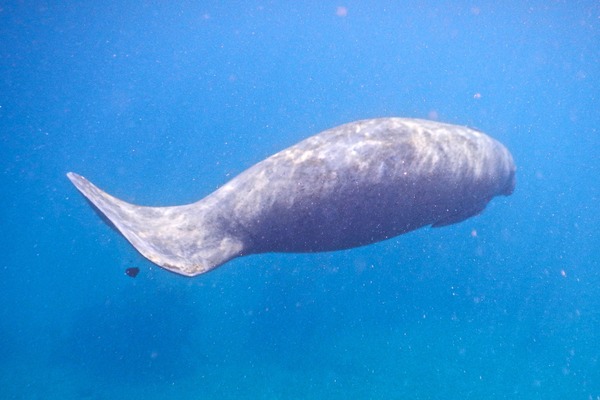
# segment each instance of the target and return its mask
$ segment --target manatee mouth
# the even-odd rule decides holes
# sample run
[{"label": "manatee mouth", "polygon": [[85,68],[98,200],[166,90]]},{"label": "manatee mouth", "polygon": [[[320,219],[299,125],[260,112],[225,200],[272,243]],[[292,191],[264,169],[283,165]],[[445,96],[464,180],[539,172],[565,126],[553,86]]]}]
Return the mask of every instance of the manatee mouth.
[{"label": "manatee mouth", "polygon": [[513,194],[516,184],[515,172],[514,168],[511,172],[506,184],[503,189],[501,193],[502,194],[506,196]]}]

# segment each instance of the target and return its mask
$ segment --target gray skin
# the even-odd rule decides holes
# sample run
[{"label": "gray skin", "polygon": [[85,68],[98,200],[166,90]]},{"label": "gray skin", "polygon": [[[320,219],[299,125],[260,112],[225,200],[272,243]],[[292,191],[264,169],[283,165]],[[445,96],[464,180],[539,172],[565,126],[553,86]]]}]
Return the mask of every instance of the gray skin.
[{"label": "gray skin", "polygon": [[464,127],[417,119],[382,118],[353,122],[324,131],[257,163],[200,201],[188,205],[169,207],[145,207],[126,203],[109,195],[75,173],[67,173],[68,178],[96,208],[102,212],[142,255],[163,268],[185,276],[193,276],[207,272],[236,257],[266,252],[314,252],[340,250],[375,243],[429,225],[436,227],[457,223],[481,212],[494,196],[512,194],[515,184],[515,167],[512,156],[503,145],[479,131]]}]

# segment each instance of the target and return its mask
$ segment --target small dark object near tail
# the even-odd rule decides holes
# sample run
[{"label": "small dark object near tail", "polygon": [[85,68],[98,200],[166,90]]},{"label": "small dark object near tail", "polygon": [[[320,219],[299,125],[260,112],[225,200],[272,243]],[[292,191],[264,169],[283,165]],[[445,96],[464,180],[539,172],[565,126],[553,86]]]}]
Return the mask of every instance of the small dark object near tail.
[{"label": "small dark object near tail", "polygon": [[132,268],[127,268],[124,273],[130,277],[135,278],[138,274],[140,270],[136,267],[130,267]]}]

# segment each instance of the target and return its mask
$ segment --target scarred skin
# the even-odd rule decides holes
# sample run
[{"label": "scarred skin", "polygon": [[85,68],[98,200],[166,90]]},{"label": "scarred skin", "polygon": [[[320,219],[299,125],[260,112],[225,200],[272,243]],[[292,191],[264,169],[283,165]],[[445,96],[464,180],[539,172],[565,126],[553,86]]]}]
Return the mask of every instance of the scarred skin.
[{"label": "scarred skin", "polygon": [[194,276],[209,271],[238,256],[270,252],[312,252],[337,250],[366,245],[393,237],[427,225],[441,226],[459,222],[481,212],[494,196],[511,194],[515,185],[515,166],[511,155],[503,145],[479,131],[464,127],[417,119],[381,118],[349,123],[317,134],[254,165],[205,198],[193,204],[173,207],[145,207],[128,204],[105,193],[77,174],[67,174],[76,187],[92,202],[145,257],[168,270],[187,276]]}]

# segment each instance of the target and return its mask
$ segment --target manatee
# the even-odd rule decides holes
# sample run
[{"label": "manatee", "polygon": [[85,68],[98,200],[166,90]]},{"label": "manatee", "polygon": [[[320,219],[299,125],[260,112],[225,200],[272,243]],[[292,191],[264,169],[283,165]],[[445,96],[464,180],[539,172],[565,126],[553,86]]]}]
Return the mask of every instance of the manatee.
[{"label": "manatee", "polygon": [[66,175],[77,188],[144,257],[167,270],[186,276],[195,276],[209,271],[237,257],[268,252],[320,252],[347,249],[379,242],[427,226],[439,227],[460,222],[481,212],[495,195],[511,195],[515,186],[515,166],[511,154],[502,144],[483,133],[471,128],[424,120],[400,118],[380,118],[357,121],[332,128],[302,141],[252,166],[206,197],[192,204],[167,207],[150,207],[131,204],[109,195],[81,176],[71,172]]}]

